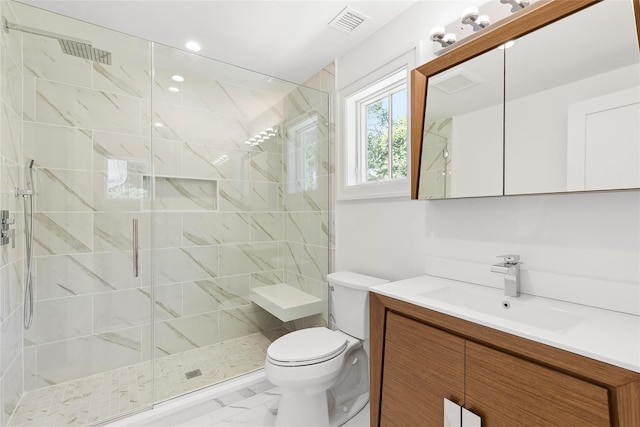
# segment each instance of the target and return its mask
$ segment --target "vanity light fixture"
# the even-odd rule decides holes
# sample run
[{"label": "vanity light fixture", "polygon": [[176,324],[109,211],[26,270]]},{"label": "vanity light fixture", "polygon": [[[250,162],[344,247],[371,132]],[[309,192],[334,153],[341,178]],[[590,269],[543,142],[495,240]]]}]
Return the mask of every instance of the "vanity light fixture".
[{"label": "vanity light fixture", "polygon": [[456,34],[452,33],[445,34],[445,30],[444,27],[433,27],[430,32],[430,40],[434,42],[440,43],[443,48],[451,45],[456,42]]},{"label": "vanity light fixture", "polygon": [[462,11],[461,19],[461,23],[465,25],[469,25],[473,27],[473,31],[478,31],[489,26],[490,22],[488,15],[479,15],[478,7],[470,7]]},{"label": "vanity light fixture", "polygon": [[530,2],[529,0],[501,0],[499,1],[503,4],[509,4],[512,6],[511,9],[511,13],[513,13],[525,8],[525,7],[529,6]]},{"label": "vanity light fixture", "polygon": [[184,82],[184,80],[185,80],[183,76],[179,75],[176,74],[171,77],[172,80],[176,82]]}]

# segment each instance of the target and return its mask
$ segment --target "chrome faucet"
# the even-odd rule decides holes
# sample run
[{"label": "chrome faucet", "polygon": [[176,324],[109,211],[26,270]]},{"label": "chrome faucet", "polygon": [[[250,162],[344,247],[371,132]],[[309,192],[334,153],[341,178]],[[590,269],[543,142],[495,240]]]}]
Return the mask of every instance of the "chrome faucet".
[{"label": "chrome faucet", "polygon": [[508,254],[499,256],[497,258],[503,258],[504,262],[492,265],[490,270],[493,272],[500,273],[505,275],[504,280],[504,293],[506,296],[517,297],[520,295],[520,255]]}]

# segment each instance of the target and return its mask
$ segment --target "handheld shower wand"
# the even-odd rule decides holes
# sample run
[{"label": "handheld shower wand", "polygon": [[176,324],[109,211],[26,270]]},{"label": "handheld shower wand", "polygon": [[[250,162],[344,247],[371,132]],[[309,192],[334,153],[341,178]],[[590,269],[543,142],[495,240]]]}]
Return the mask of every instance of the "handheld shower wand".
[{"label": "handheld shower wand", "polygon": [[[28,178],[25,190],[20,190],[16,188],[16,197],[23,196],[24,206],[25,235],[26,245],[26,257],[27,271],[25,281],[24,306],[24,325],[25,329],[29,329],[32,324],[34,311],[33,300],[32,261],[34,233],[34,200],[35,194],[34,171],[34,160],[32,159],[26,163],[26,172],[28,171]],[[27,176],[25,172],[25,179]]]}]

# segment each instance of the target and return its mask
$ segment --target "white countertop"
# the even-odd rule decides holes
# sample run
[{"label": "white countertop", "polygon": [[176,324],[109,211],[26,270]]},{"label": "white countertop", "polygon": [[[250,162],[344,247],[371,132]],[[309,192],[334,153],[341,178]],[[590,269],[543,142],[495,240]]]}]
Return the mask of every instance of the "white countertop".
[{"label": "white countertop", "polygon": [[505,300],[531,302],[553,309],[570,311],[581,315],[583,319],[576,325],[565,331],[551,331],[475,311],[461,306],[447,303],[420,295],[425,292],[449,286],[460,289],[502,291],[493,288],[426,275],[372,287],[370,291],[482,325],[581,355],[640,373],[640,316],[633,315],[555,300],[523,294],[518,298],[503,297]]}]

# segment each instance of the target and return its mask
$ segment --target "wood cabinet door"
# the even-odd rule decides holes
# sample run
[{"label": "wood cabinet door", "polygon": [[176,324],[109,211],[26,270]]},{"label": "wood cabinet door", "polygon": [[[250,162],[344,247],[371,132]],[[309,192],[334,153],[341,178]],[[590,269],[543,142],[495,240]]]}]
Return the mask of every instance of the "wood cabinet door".
[{"label": "wood cabinet door", "polygon": [[381,426],[406,426],[442,427],[444,416],[444,397],[462,406],[464,394],[464,340],[458,337],[389,311],[386,318],[384,357],[380,421]]},{"label": "wood cabinet door", "polygon": [[467,340],[466,351],[466,383],[465,408],[481,416],[483,427],[545,426],[570,427],[611,426],[608,403],[609,397],[607,389],[534,363],[484,346]]}]

